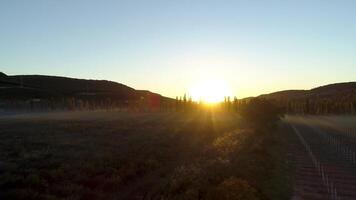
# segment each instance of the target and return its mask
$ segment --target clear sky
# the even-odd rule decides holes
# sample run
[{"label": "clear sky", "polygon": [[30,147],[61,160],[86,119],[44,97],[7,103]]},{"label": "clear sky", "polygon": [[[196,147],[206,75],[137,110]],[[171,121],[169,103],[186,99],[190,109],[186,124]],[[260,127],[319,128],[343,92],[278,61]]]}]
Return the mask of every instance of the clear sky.
[{"label": "clear sky", "polygon": [[141,1],[135,0],[124,1],[116,0],[0,0],[0,70],[8,74],[43,74],[95,79],[106,79],[123,83],[137,89],[146,89],[172,97],[183,94],[196,81],[205,77],[212,77],[226,80],[236,96],[242,97],[286,89],[308,89],[312,87],[335,82],[356,81],[356,1],[330,0],[288,0],[272,1],[264,0],[224,1],[164,0],[160,1],[150,0]]}]

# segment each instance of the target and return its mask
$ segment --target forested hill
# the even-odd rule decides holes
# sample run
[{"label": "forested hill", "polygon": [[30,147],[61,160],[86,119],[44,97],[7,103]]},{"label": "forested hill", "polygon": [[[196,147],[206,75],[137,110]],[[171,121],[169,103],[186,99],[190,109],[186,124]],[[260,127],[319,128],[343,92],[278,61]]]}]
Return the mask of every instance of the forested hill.
[{"label": "forested hill", "polygon": [[8,76],[0,71],[0,101],[7,102],[11,101],[11,103],[18,101],[30,101],[35,99],[38,101],[55,102],[73,100],[73,101],[80,100],[86,103],[88,102],[92,104],[100,104],[104,101],[117,104],[129,104],[133,102],[138,102],[138,101],[147,103],[147,101],[163,101],[168,102],[174,100],[149,91],[140,90],[136,90],[123,84],[104,80],[88,80],[54,76],[32,75],[24,75]]},{"label": "forested hill", "polygon": [[291,112],[315,114],[340,113],[355,113],[356,101],[356,82],[346,82],[344,83],[337,83],[323,86],[315,88],[308,90],[288,90],[276,92],[268,94],[260,95],[260,97],[272,100],[276,102],[281,105],[285,106],[287,110]]}]

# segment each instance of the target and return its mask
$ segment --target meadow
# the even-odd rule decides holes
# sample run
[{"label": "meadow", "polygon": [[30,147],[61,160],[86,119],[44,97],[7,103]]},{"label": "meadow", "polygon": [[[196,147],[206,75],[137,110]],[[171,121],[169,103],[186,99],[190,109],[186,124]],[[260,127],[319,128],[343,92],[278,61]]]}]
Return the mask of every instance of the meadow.
[{"label": "meadow", "polygon": [[235,113],[204,111],[188,113],[144,113],[92,111],[90,112],[69,112],[46,114],[27,114],[0,117],[0,199],[245,199],[288,199],[290,194],[288,175],[288,166],[285,162],[285,142],[278,129],[267,129],[257,128],[242,119]]}]

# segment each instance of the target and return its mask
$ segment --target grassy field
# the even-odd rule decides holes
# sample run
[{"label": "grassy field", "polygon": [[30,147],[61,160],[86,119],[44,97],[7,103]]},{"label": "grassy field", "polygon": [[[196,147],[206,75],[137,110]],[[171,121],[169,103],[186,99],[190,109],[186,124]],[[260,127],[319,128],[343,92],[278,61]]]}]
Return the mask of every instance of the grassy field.
[{"label": "grassy field", "polygon": [[278,131],[257,130],[250,127],[235,114],[205,112],[197,113],[129,113],[107,112],[78,112],[70,113],[19,115],[0,118],[0,199],[289,199],[286,169],[284,162],[283,140]]}]

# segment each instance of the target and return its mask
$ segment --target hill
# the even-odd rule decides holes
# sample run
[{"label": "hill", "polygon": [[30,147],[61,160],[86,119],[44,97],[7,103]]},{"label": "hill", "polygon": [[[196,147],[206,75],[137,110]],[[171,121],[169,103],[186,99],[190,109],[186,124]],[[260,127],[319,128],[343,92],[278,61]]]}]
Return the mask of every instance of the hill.
[{"label": "hill", "polygon": [[356,82],[346,82],[344,83],[339,83],[331,84],[314,88],[313,88],[309,90],[288,90],[280,91],[268,94],[264,94],[259,96],[260,97],[268,99],[277,100],[294,100],[306,98],[341,98],[346,97],[348,98],[356,95]]},{"label": "hill", "polygon": [[297,113],[318,114],[352,114],[356,113],[356,82],[346,82],[344,83],[339,83],[331,84],[314,88],[309,90],[288,90],[276,92],[268,94],[260,95],[259,97],[268,99],[273,101],[287,110],[287,112]]},{"label": "hill", "polygon": [[8,76],[0,71],[0,107],[2,102],[7,102],[7,104],[19,104],[23,105],[26,102],[35,100],[45,102],[46,104],[62,102],[75,101],[75,104],[82,104],[86,103],[98,105],[106,104],[125,105],[131,104],[139,102],[147,104],[158,104],[155,102],[169,102],[173,100],[171,99],[149,91],[140,90],[136,90],[123,84],[111,81],[103,80],[89,80],[55,76],[33,75],[22,75]]},{"label": "hill", "polygon": [[21,98],[20,99],[37,97],[48,98],[59,97],[90,96],[109,97],[122,100],[138,99],[143,95],[148,95],[161,96],[161,95],[147,91],[136,90],[123,84],[105,80],[89,80],[55,76],[31,75],[22,75],[8,76],[4,73],[0,73],[0,85],[1,97]]},{"label": "hill", "polygon": [[307,90],[283,90],[285,91],[272,92],[274,93],[260,95],[259,97],[266,98],[266,99],[281,100],[287,100],[294,99],[303,98],[307,96],[309,91]]},{"label": "hill", "polygon": [[310,90],[311,94],[311,95],[318,96],[327,96],[346,95],[355,95],[356,93],[356,82],[347,82],[343,83],[337,83],[319,87]]}]

